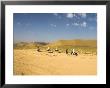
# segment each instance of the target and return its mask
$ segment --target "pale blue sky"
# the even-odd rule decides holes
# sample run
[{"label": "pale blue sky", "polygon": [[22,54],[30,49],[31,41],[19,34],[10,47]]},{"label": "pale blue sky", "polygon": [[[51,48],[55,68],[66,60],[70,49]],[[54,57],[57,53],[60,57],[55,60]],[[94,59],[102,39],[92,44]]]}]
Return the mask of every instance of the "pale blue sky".
[{"label": "pale blue sky", "polygon": [[81,39],[97,39],[97,14],[95,13],[14,13],[13,17],[14,19],[14,25],[14,42],[30,42],[34,41],[39,42],[50,42],[60,40],[64,40]]}]

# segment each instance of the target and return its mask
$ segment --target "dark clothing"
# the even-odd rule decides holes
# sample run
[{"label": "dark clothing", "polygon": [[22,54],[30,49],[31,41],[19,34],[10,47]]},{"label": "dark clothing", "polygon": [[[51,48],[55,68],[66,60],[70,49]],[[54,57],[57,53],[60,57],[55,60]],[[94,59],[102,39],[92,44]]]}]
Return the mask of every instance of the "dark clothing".
[{"label": "dark clothing", "polygon": [[66,54],[68,54],[68,49],[66,49]]}]

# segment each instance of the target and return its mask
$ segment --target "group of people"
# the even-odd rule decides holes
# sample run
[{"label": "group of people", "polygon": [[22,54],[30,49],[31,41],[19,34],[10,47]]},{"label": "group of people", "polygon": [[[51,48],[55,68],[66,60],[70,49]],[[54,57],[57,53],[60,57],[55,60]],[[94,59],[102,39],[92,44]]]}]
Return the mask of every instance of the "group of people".
[{"label": "group of people", "polygon": [[[50,48],[49,46],[46,51],[51,52],[49,53],[53,52]],[[59,53],[61,53],[56,47],[55,51]]]},{"label": "group of people", "polygon": [[[76,50],[73,49],[70,54],[73,55],[79,56],[78,55],[78,53],[74,51]],[[66,49],[66,54],[69,54],[68,49]]]},{"label": "group of people", "polygon": [[[71,55],[75,55],[78,56],[78,53],[74,51],[76,50],[72,49],[72,51],[70,53]],[[49,46],[46,50],[47,51],[53,53],[50,48]],[[66,52],[65,50],[66,54],[69,54],[68,48],[67,50],[66,48]],[[41,52],[39,46],[37,49],[38,52]],[[56,47],[55,51],[59,51]]]}]

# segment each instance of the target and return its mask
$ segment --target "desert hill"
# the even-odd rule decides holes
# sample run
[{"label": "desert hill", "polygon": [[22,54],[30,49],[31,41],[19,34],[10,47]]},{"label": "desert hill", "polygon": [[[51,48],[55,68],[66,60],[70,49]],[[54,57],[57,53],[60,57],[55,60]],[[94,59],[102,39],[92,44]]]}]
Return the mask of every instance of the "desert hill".
[{"label": "desert hill", "polygon": [[76,46],[89,47],[96,47],[97,45],[97,41],[95,40],[60,40],[49,44],[47,45],[51,47],[62,46]]},{"label": "desert hill", "polygon": [[26,48],[24,49],[31,48],[35,48],[39,46],[40,47],[48,44],[44,42],[20,42],[18,43],[14,43],[14,48]]},{"label": "desert hill", "polygon": [[97,47],[97,41],[95,40],[59,40],[51,43],[39,42],[32,42],[26,43],[28,42],[22,42],[16,43],[14,44],[14,48],[26,48],[24,49],[31,48],[35,48],[39,46],[40,47],[63,47],[70,46],[74,47],[72,46],[77,47]]}]

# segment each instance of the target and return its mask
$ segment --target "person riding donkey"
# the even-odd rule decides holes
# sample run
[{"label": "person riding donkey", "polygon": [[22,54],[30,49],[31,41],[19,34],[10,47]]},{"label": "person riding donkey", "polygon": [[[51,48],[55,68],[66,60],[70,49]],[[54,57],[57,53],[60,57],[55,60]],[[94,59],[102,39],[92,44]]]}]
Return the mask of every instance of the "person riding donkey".
[{"label": "person riding donkey", "polygon": [[77,57],[78,53],[76,53],[74,49],[71,51],[71,55],[76,55]]}]

